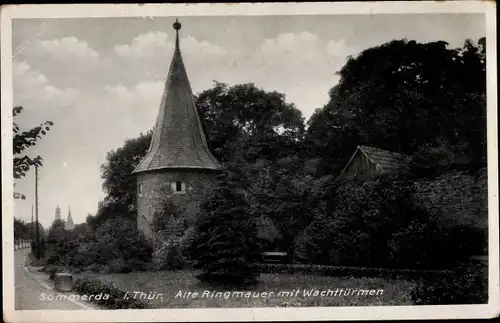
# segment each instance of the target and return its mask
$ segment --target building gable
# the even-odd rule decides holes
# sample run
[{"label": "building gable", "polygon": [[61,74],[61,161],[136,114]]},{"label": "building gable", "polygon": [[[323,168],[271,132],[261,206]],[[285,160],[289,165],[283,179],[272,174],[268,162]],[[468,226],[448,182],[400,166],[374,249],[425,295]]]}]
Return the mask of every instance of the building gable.
[{"label": "building gable", "polygon": [[356,177],[361,177],[379,175],[397,172],[409,172],[409,167],[404,163],[405,155],[400,154],[377,148],[359,145],[358,147],[341,173],[339,177],[341,179],[348,179]]}]

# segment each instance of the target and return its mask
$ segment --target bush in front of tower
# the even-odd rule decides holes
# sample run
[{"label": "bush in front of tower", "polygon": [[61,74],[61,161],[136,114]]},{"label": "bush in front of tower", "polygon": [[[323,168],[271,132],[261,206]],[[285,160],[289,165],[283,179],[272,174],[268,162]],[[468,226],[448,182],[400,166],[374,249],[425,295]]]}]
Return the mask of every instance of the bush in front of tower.
[{"label": "bush in front of tower", "polygon": [[195,268],[201,269],[202,273],[196,277],[202,282],[213,285],[236,286],[243,286],[252,284],[257,282],[258,272],[256,272],[252,265],[257,259],[259,252],[257,233],[254,219],[248,214],[248,206],[237,180],[238,175],[231,173],[227,173],[222,176],[222,181],[208,198],[201,204],[201,213],[194,227],[194,239],[192,240],[191,253]]},{"label": "bush in front of tower", "polygon": [[157,247],[153,254],[153,264],[152,269],[159,270],[172,270],[185,268],[187,264],[186,255],[181,251],[182,238],[188,227],[187,222],[181,215],[180,209],[166,196],[162,203],[162,207],[154,213],[152,224],[155,233],[156,231],[159,241],[159,247]]}]

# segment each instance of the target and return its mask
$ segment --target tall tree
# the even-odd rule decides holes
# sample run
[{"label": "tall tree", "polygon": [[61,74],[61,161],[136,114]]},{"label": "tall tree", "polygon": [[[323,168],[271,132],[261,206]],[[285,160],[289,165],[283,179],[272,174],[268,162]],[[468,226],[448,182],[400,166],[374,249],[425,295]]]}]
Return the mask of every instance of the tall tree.
[{"label": "tall tree", "polygon": [[477,46],[467,39],[462,49],[450,49],[443,41],[424,44],[405,40],[394,41],[365,50],[355,58],[350,58],[339,73],[341,80],[330,92],[330,101],[310,118],[307,136],[308,144],[312,145],[311,153],[323,157],[325,163],[331,165],[330,172],[339,172],[358,144],[365,144],[405,154],[412,154],[422,145],[434,141],[438,138],[444,138],[454,145],[463,142],[467,143],[468,149],[467,154],[472,157],[472,163],[477,166],[484,165],[486,158],[485,57],[485,39],[480,39]]},{"label": "tall tree", "polygon": [[111,218],[124,217],[131,219],[135,219],[136,211],[136,192],[137,188],[136,179],[132,172],[146,153],[149,147],[152,134],[152,130],[147,133],[139,135],[139,137],[127,140],[122,147],[111,151],[107,154],[106,163],[101,166],[101,177],[103,180],[103,188],[106,193],[106,197],[99,205],[98,212],[94,218],[88,218],[88,222],[94,226],[99,223]]},{"label": "tall tree", "polygon": [[31,223],[27,223],[21,220],[14,218],[14,239],[32,239],[31,235],[32,227],[31,229],[32,224]]},{"label": "tall tree", "polygon": [[[13,123],[13,152],[14,158],[13,162],[14,166],[14,179],[24,178],[32,166],[42,166],[42,156],[37,156],[31,157],[25,153],[27,149],[36,145],[37,141],[47,134],[53,124],[53,121],[47,121],[29,130],[22,131],[16,122]],[[25,109],[21,106],[13,107],[13,115],[14,119]],[[26,197],[22,194],[14,191],[14,199],[23,199]]]},{"label": "tall tree", "polygon": [[227,172],[221,176],[221,182],[208,199],[201,206],[202,212],[195,225],[195,232],[192,244],[192,258],[195,262],[195,266],[203,271],[198,277],[201,281],[224,285],[244,285],[256,282],[256,274],[251,266],[258,256],[259,252],[255,222],[251,215],[241,185],[242,181],[239,174],[235,172]]},{"label": "tall tree", "polygon": [[294,243],[295,239],[303,229],[306,226],[315,218],[321,192],[321,187],[320,183],[309,175],[304,173],[290,159],[283,159],[275,163],[259,164],[252,167],[253,172],[246,176],[252,179],[248,191],[248,199],[250,202],[252,213],[260,216],[269,221],[276,229],[280,235],[279,244],[287,253],[288,261],[292,261],[294,257]]},{"label": "tall tree", "polygon": [[254,162],[259,159],[275,160],[298,152],[304,132],[304,119],[300,111],[293,104],[285,102],[285,96],[277,92],[268,92],[257,87],[252,83],[230,86],[216,81],[214,87],[198,94],[196,102],[206,128],[210,148],[219,159],[224,162]]}]

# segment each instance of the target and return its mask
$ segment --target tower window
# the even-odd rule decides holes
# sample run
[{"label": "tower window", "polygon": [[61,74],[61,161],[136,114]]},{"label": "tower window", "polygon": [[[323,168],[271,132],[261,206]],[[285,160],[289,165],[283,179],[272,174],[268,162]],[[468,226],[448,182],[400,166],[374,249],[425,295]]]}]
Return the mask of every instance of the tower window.
[{"label": "tower window", "polygon": [[143,185],[141,182],[138,186],[138,193],[141,194],[143,193]]},{"label": "tower window", "polygon": [[186,192],[186,186],[184,182],[181,181],[171,182],[171,188],[174,194],[185,194]]}]

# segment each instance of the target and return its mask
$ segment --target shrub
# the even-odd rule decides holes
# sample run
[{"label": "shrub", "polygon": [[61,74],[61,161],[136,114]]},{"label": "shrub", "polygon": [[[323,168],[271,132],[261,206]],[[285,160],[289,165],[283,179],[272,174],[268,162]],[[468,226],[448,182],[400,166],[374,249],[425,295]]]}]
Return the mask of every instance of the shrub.
[{"label": "shrub", "polygon": [[123,271],[122,272],[124,273],[136,271],[145,271],[148,263],[140,259],[134,258],[130,258],[125,261],[125,266]]},{"label": "shrub", "polygon": [[307,227],[300,238],[296,240],[296,248],[301,249],[302,257],[309,262],[332,265],[384,267],[387,262],[389,251],[387,244],[395,227],[406,218],[407,208],[407,200],[403,190],[405,186],[383,178],[370,181],[352,181],[339,186],[333,193],[335,198],[326,205],[326,215],[317,219]]},{"label": "shrub", "polygon": [[[160,209],[155,213],[154,211],[152,224],[154,229],[156,232],[169,229],[171,225],[170,221],[175,220],[180,218],[180,211],[178,207],[169,199],[166,196],[162,201],[162,205]],[[163,194],[168,194],[169,190]]]},{"label": "shrub", "polygon": [[86,240],[80,241],[79,245],[74,249],[74,253],[71,254],[71,262],[70,260],[71,265],[78,267],[85,267],[89,265],[97,263],[101,261],[102,256],[99,245],[98,245],[97,241],[95,241],[93,236],[89,236],[90,239]]},{"label": "shrub", "polygon": [[125,262],[123,258],[114,258],[116,259],[109,260],[107,263],[108,271],[111,273],[122,273],[126,271],[126,267]]},{"label": "shrub", "polygon": [[477,264],[475,265],[465,265],[455,271],[454,274],[420,281],[417,287],[412,291],[411,296],[414,302],[419,305],[447,305],[470,304],[484,304],[488,302],[488,274],[487,267],[483,264]]},{"label": "shrub", "polygon": [[86,268],[86,270],[99,271],[106,267],[110,272],[128,272],[136,270],[143,270],[145,264],[151,260],[152,250],[152,246],[138,229],[136,224],[132,221],[120,219],[110,219],[105,222],[101,222],[97,227],[95,232],[80,233],[77,239],[67,244],[69,251],[64,253],[64,258],[57,252],[54,258],[58,259],[58,263],[65,263],[75,267]]},{"label": "shrub", "polygon": [[417,176],[430,177],[434,177],[443,173],[452,168],[463,167],[465,164],[470,170],[470,158],[466,156],[470,155],[468,144],[463,142],[455,144],[451,144],[447,139],[439,138],[433,143],[427,143],[420,146],[416,152],[406,158],[405,162]]},{"label": "shrub", "polygon": [[180,238],[178,242],[179,244],[179,250],[185,261],[188,262],[190,261],[190,253],[189,251],[192,243],[195,237],[195,230],[193,226],[191,226],[185,230],[183,235]]},{"label": "shrub", "polygon": [[154,253],[157,258],[157,262],[160,270],[172,270],[181,269],[185,267],[186,263],[185,259],[181,253],[179,243],[179,239],[170,239],[168,242],[164,243],[160,249]]},{"label": "shrub", "polygon": [[49,234],[50,241],[47,262],[54,265],[69,266],[75,269],[79,268],[83,270],[98,272],[102,271],[121,272],[127,272],[145,269],[145,264],[151,260],[152,250],[151,244],[147,241],[142,233],[138,230],[135,222],[129,220],[117,219],[110,219],[105,222],[101,222],[97,225],[95,233],[86,227],[79,227],[79,230],[73,231],[64,230],[62,221],[55,221]]},{"label": "shrub", "polygon": [[118,219],[110,219],[104,223],[101,227],[98,227],[94,235],[99,245],[102,256],[101,263],[105,263],[107,260],[121,257],[126,261],[130,259],[138,259],[146,262],[151,259],[152,250],[152,246],[145,238],[142,232],[138,230],[137,226],[135,222]]},{"label": "shrub", "polygon": [[295,242],[298,258],[301,262],[332,265],[370,267],[427,268],[439,268],[450,266],[452,262],[458,260],[462,257],[471,255],[466,247],[464,239],[459,237],[463,229],[443,227],[438,220],[441,214],[430,215],[426,210],[415,205],[411,198],[407,183],[403,181],[396,181],[389,177],[381,177],[367,181],[351,181],[338,186],[334,193],[335,198],[326,206],[326,215],[316,219],[297,237]]},{"label": "shrub", "polygon": [[[465,261],[475,254],[481,254],[483,240],[478,232],[473,228],[465,226],[440,226],[437,220],[426,221],[421,218],[417,218],[411,221],[409,225],[400,229],[394,233],[389,243],[391,262],[407,264],[423,267],[451,266],[458,261]],[[467,237],[466,241],[463,237]]]},{"label": "shrub", "polygon": [[79,294],[86,295],[97,295],[101,293],[109,297],[103,297],[99,299],[92,298],[91,301],[108,309],[143,309],[148,307],[144,302],[127,295],[127,293],[116,287],[114,284],[96,279],[78,278],[74,283],[72,290],[73,291]]},{"label": "shrub", "polygon": [[172,236],[164,241],[161,247],[153,253],[153,262],[150,264],[146,264],[145,269],[150,271],[165,270],[176,270],[185,268],[190,265],[191,261],[189,258],[191,245],[194,238],[194,227],[186,229],[180,237]]}]

